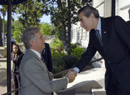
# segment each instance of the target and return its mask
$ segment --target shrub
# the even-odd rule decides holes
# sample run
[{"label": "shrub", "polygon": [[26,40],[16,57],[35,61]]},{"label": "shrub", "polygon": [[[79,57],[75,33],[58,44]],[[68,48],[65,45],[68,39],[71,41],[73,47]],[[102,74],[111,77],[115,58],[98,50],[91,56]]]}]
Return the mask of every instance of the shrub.
[{"label": "shrub", "polygon": [[73,67],[77,64],[78,60],[79,59],[75,56],[71,55],[66,55],[62,57],[62,61],[63,59],[65,63],[65,68],[63,69],[68,69]]},{"label": "shrub", "polygon": [[[65,63],[61,58],[57,57],[53,57],[53,70],[54,74],[58,73],[64,70],[65,64]],[[59,78],[63,76],[62,74],[57,76],[55,77],[58,78]]]},{"label": "shrub", "polygon": [[65,63],[61,58],[57,57],[53,57],[53,66],[54,74],[57,73],[58,73],[63,70],[63,69],[65,65]]},{"label": "shrub", "polygon": [[73,49],[72,48],[71,55],[72,55],[76,56],[79,60],[80,59],[82,54],[86,51],[85,50],[84,48],[77,47]]},{"label": "shrub", "polygon": [[58,47],[63,48],[63,42],[58,39],[55,39],[50,45],[51,49],[52,48]]},{"label": "shrub", "polygon": [[51,53],[53,57],[60,57],[60,58],[64,56],[65,55],[64,51],[61,51],[58,49],[51,48]]},{"label": "shrub", "polygon": [[74,49],[79,45],[81,44],[78,43],[74,43],[76,44],[71,44],[71,47],[67,50],[70,50],[71,53],[73,49]]}]

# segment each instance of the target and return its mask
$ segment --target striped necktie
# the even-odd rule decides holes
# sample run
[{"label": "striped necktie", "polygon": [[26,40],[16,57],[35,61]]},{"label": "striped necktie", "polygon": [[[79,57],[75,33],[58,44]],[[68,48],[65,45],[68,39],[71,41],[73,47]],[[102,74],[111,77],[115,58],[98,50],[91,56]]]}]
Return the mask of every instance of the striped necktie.
[{"label": "striped necktie", "polygon": [[97,32],[95,33],[97,37],[97,38],[99,41],[102,47],[103,42],[102,44],[102,39],[100,33],[99,35],[99,30],[96,29],[95,31]]}]

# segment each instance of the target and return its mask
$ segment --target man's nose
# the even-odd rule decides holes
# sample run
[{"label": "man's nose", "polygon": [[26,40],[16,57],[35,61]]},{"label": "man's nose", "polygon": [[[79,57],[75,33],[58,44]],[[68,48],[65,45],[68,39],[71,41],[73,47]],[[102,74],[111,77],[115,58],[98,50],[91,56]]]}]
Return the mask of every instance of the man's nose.
[{"label": "man's nose", "polygon": [[80,23],[80,26],[83,27],[83,23]]},{"label": "man's nose", "polygon": [[46,39],[44,36],[43,38],[44,42]]}]

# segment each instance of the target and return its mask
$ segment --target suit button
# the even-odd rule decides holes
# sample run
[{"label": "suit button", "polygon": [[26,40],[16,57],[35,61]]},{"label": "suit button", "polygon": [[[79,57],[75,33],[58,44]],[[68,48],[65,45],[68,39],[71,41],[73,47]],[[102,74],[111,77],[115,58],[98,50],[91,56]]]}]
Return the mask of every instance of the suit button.
[{"label": "suit button", "polygon": [[110,61],[107,62],[110,63]]}]

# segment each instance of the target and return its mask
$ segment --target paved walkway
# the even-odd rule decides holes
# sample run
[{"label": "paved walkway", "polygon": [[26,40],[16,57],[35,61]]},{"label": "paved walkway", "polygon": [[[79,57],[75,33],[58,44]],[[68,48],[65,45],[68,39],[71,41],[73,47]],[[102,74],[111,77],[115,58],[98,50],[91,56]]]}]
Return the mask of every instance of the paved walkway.
[{"label": "paved walkway", "polygon": [[[0,58],[0,95],[6,93],[7,93],[7,58]],[[48,40],[46,40],[46,43],[50,43],[54,40],[52,39]],[[12,71],[13,64],[12,60],[11,63],[11,69]]]},{"label": "paved walkway", "polygon": [[7,65],[6,58],[0,58],[0,95],[7,92],[7,78],[6,80],[7,76],[7,68],[6,70]]}]

